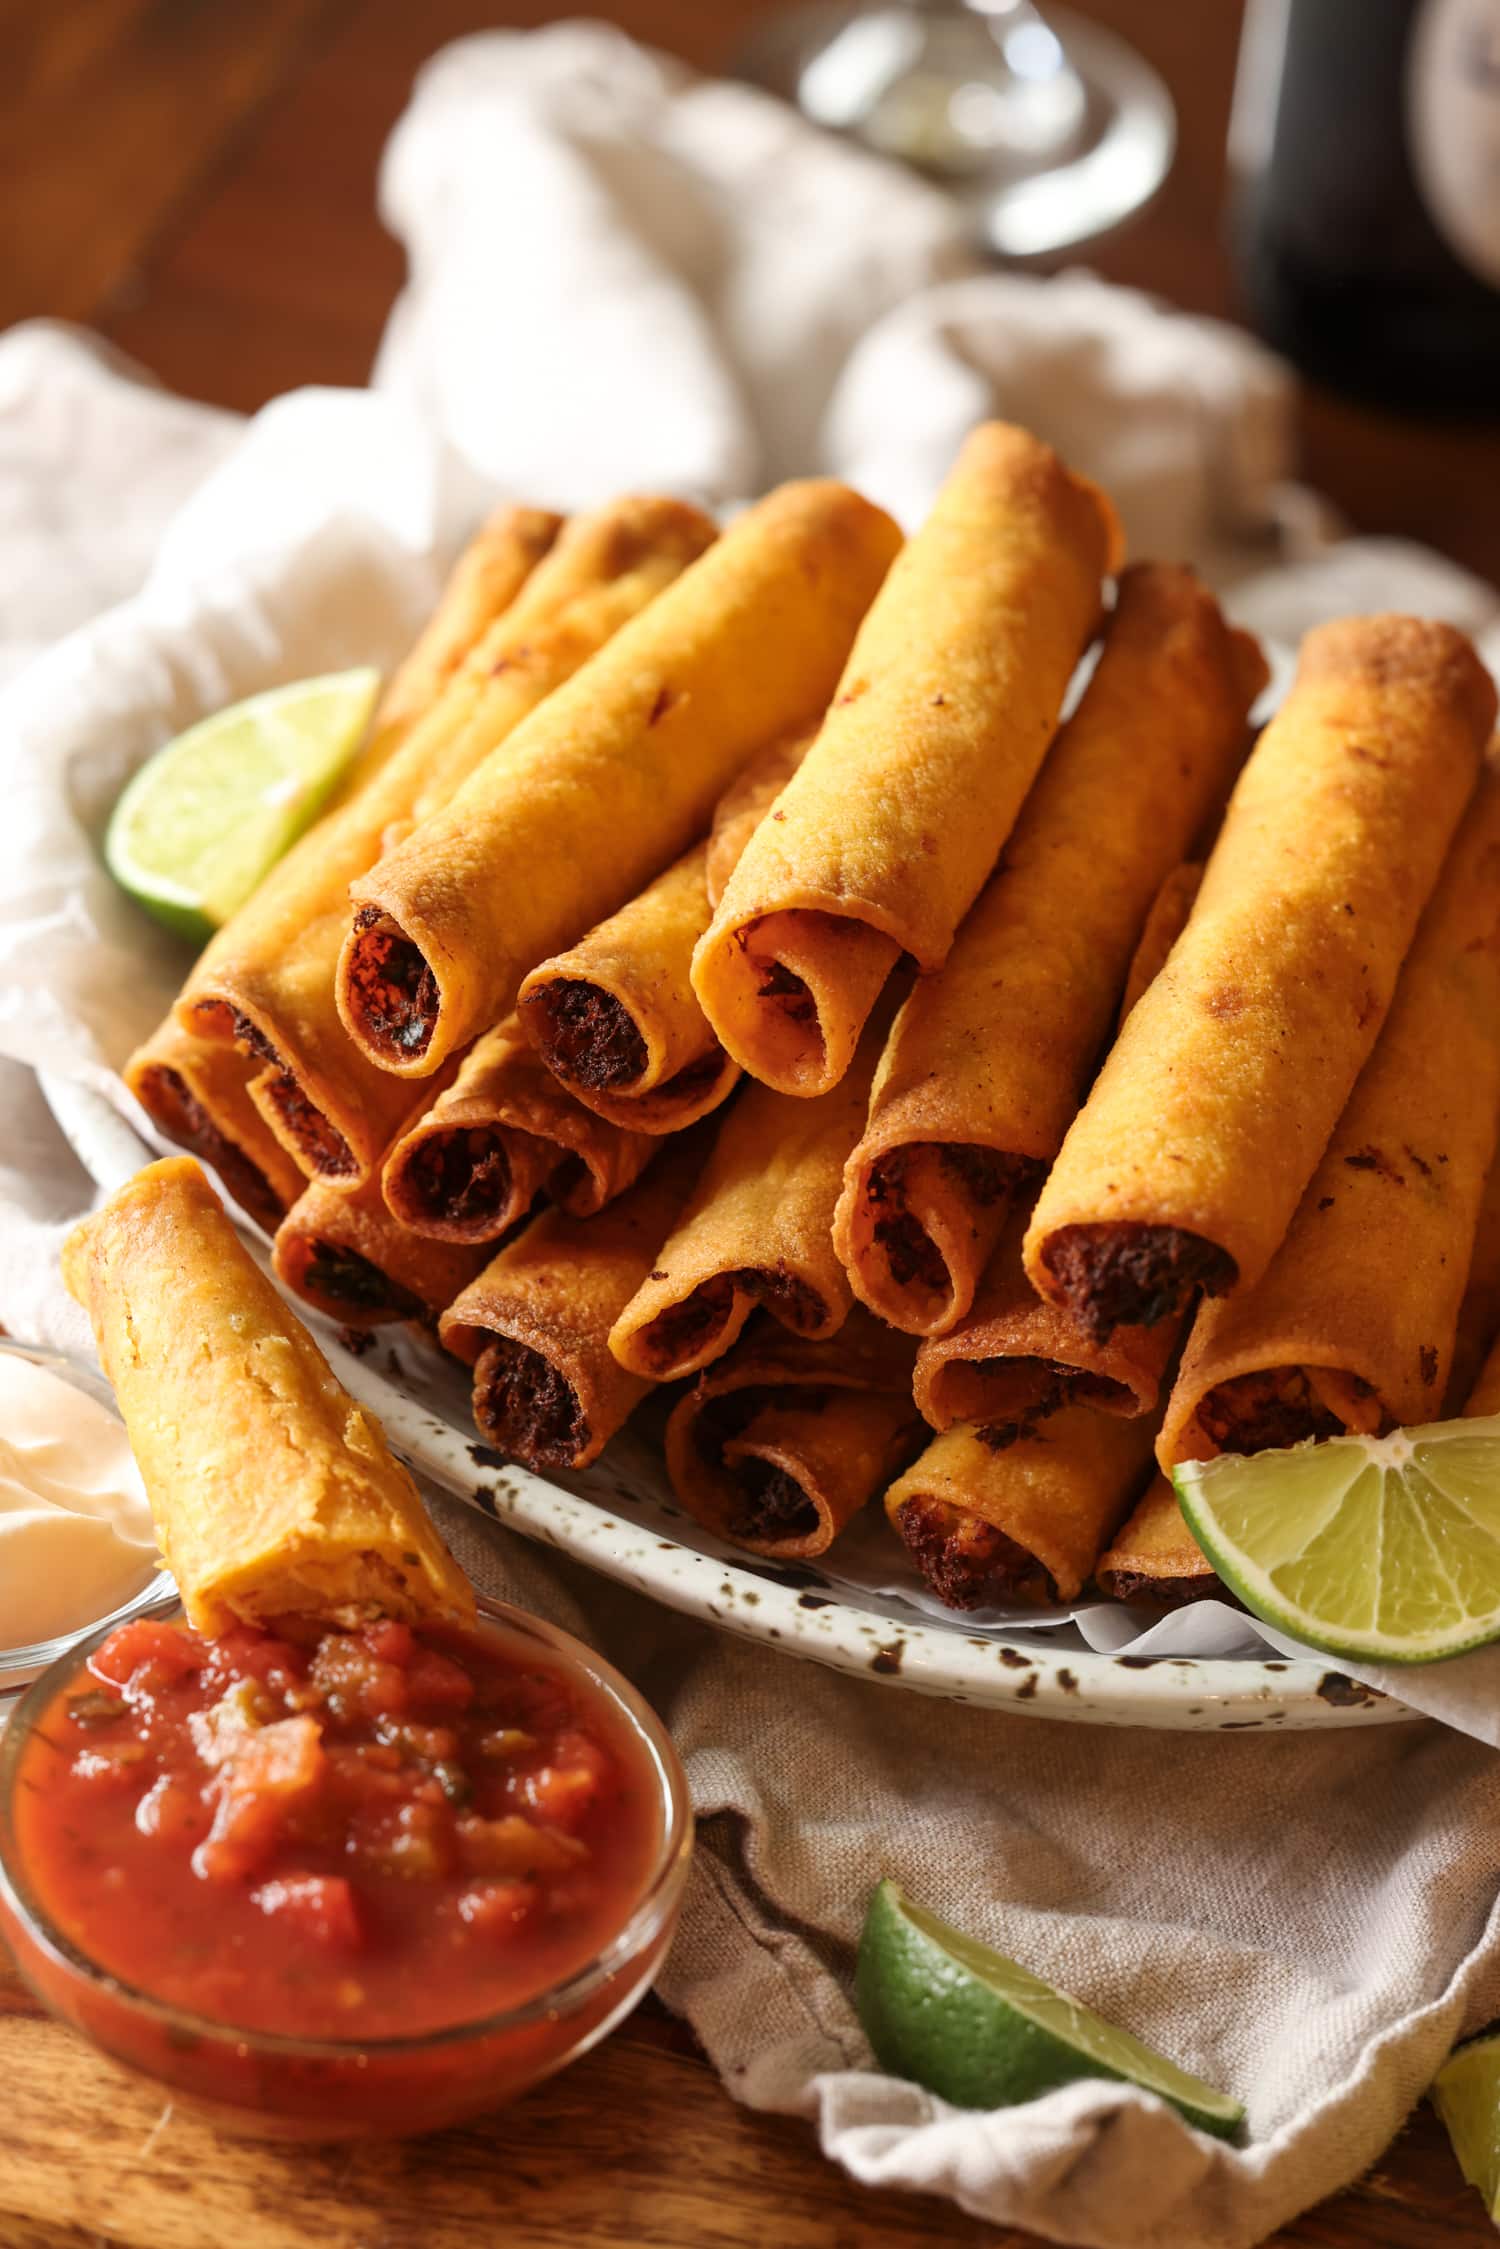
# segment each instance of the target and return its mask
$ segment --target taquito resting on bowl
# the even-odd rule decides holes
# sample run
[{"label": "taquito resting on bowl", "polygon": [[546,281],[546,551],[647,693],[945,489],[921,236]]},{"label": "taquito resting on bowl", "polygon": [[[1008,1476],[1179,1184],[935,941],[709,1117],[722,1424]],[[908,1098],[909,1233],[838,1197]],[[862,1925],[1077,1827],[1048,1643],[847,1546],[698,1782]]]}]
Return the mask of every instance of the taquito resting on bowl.
[{"label": "taquito resting on bowl", "polygon": [[1259,1283],[1199,1310],[1168,1407],[1159,1448],[1162,1464],[1279,1447],[1350,1430],[1374,1434],[1439,1418],[1448,1382],[1460,1303],[1500,1117],[1500,769],[1487,769],[1444,866],[1401,973],[1385,1024],[1279,1249]]},{"label": "taquito resting on bowl", "polygon": [[1228,1599],[1227,1592],[1189,1530],[1170,1481],[1158,1473],[1098,1561],[1094,1577],[1105,1596],[1123,1602],[1136,1601],[1174,1609],[1205,1598]]},{"label": "taquito resting on bowl", "polygon": [[868,1125],[850,1161],[834,1234],[855,1290],[878,1315],[916,1335],[941,1335],[965,1317],[1018,1185],[1034,1180],[1056,1155],[1113,1026],[1132,951],[1163,881],[1225,798],[1246,750],[1248,713],[1268,674],[1256,643],[1226,626],[1213,597],[1182,567],[1143,563],[1125,570],[1098,664],[1076,711],[1059,733],[992,875],[937,974],[919,979],[898,1017],[875,1080]]},{"label": "taquito resting on bowl", "polygon": [[300,841],[205,951],[177,1004],[181,1021],[206,1035],[234,1036],[268,1063],[255,1088],[261,1110],[308,1174],[352,1188],[367,1180],[418,1100],[359,1054],[340,1022],[332,987],[348,919],[348,884],[366,872],[409,827],[443,806],[468,775],[506,743],[521,721],[687,567],[713,537],[713,526],[701,512],[672,500],[631,497],[574,520],[552,544],[557,519],[544,517],[550,548],[513,601],[479,636],[444,688],[377,773]]},{"label": "taquito resting on bowl", "polygon": [[434,1240],[414,1233],[394,1220],[381,1197],[378,1178],[351,1192],[340,1192],[321,1182],[308,1183],[277,1229],[273,1244],[273,1266],[282,1284],[315,1308],[356,1331],[404,1320],[430,1326],[482,1267],[486,1247]]},{"label": "taquito resting on bowl", "polygon": [[451,1081],[398,1139],[382,1168],[381,1185],[387,1208],[400,1225],[439,1241],[491,1243],[523,1217],[541,1192],[577,1217],[589,1216],[633,1183],[660,1147],[656,1137],[620,1129],[582,1106],[543,1064],[513,1014],[473,1044]]},{"label": "taquito resting on bowl", "polygon": [[946,1605],[963,1610],[994,1606],[1046,1606],[1075,1600],[1151,1468],[1152,1422],[1101,1415],[1081,1405],[1067,1407],[1037,1428],[1017,1434],[961,1424],[939,1435],[886,1493],[885,1511],[933,1591]]},{"label": "taquito resting on bowl", "polygon": [[913,1377],[915,1401],[931,1427],[941,1432],[960,1422],[984,1423],[998,1430],[1031,1428],[1069,1403],[1085,1403],[1100,1412],[1131,1416],[1152,1413],[1180,1337],[1180,1325],[1166,1321],[1149,1328],[1117,1327],[1106,1340],[1093,1336],[1063,1309],[1037,1297],[1026,1276],[1020,1254],[1029,1212],[1023,1207],[1014,1212],[965,1322],[943,1335],[922,1340]]},{"label": "taquito resting on bowl", "polygon": [[392,1457],[379,1427],[343,1390],[310,1337],[241,1245],[197,1164],[173,1157],[143,1170],[66,1239],[62,1261],[64,1283],[86,1309],[144,1481],[165,1560],[176,1578],[191,1626],[213,1636],[239,1620],[265,1623],[295,1613],[351,1624],[372,1613],[414,1620],[469,1617],[474,1606],[469,1586],[432,1526],[409,1475]]},{"label": "taquito resting on bowl", "polygon": [[842,1325],[854,1300],[832,1242],[832,1218],[846,1159],[864,1122],[871,1079],[884,1031],[878,1020],[867,1031],[853,1068],[828,1092],[805,1101],[751,1082],[726,1113],[692,1198],[610,1333],[610,1347],[622,1366],[660,1382],[689,1375],[727,1353],[758,1306],[789,1330],[808,1339],[825,1339]]},{"label": "taquito resting on bowl", "polygon": [[787,484],[741,515],[670,593],[629,626],[515,735],[503,759],[487,761],[450,803],[351,887],[354,916],[340,959],[336,992],[343,1022],[371,1059],[395,1073],[421,1077],[511,1007],[523,975],[629,900],[706,831],[716,801],[754,754],[777,735],[818,715],[832,691],[858,624],[901,542],[889,517],[837,482]]},{"label": "taquito resting on bowl", "polygon": [[910,1457],[922,1428],[909,1396],[912,1344],[856,1307],[836,1336],[815,1342],[774,1326],[761,1326],[704,1374],[674,1408],[666,1430],[667,1466],[678,1501],[693,1519],[729,1542],[766,1557],[787,1560],[818,1558]]},{"label": "taquito resting on bowl", "polygon": [[827,1089],[844,1073],[880,988],[904,951],[926,972],[941,967],[962,919],[989,875],[1053,734],[1069,679],[1099,620],[1102,577],[1119,562],[1119,532],[1107,501],[1036,438],[997,422],[970,436],[928,519],[898,559],[859,632],[831,707],[799,768],[749,841],[694,958],[694,986],[728,1052],[759,1080],[804,1097]]},{"label": "taquito resting on bowl", "polygon": [[607,1347],[610,1328],[640,1283],[687,1200],[702,1152],[697,1134],[668,1147],[634,1187],[585,1221],[553,1208],[545,1211],[495,1257],[443,1315],[439,1332],[445,1347],[474,1369],[473,1412],[480,1435],[499,1456],[539,1469],[579,1469],[591,1463],[653,1385],[621,1367]]},{"label": "taquito resting on bowl", "polygon": [[658,1135],[682,1129],[722,1105],[741,1075],[708,1025],[689,981],[693,949],[709,922],[706,838],[666,870],[647,889],[571,947],[533,970],[520,986],[517,1016],[546,1065],[581,1103],[616,1127]]},{"label": "taquito resting on bowl", "polygon": [[209,1165],[238,1206],[270,1232],[306,1184],[303,1173],[262,1119],[250,1097],[249,1084],[259,1068],[231,1045],[193,1037],[169,1015],[124,1065],[123,1080],[159,1131]]},{"label": "taquito resting on bowl", "polygon": [[1327,625],[1307,636],[1292,691],[1259,740],[1238,782],[1190,919],[1167,963],[1129,1015],[1042,1189],[1026,1243],[1026,1267],[1037,1289],[1097,1334],[1180,1316],[1195,1296],[1253,1287],[1266,1270],[1379,1031],[1406,951],[1476,775],[1496,706],[1495,688],[1464,637],[1442,624],[1377,616]]}]

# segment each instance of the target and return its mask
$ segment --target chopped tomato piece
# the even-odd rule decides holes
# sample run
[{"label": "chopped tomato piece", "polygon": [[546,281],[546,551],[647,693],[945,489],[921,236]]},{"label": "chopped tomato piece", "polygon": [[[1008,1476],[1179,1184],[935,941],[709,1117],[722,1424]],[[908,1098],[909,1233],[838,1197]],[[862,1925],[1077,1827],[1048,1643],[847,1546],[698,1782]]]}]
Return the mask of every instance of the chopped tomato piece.
[{"label": "chopped tomato piece", "polygon": [[141,1783],[147,1755],[144,1745],[131,1739],[84,1748],[74,1757],[69,1768],[73,1777],[86,1782],[94,1789],[137,1789]]},{"label": "chopped tomato piece", "polygon": [[357,1636],[377,1661],[402,1667],[410,1663],[417,1651],[417,1641],[410,1626],[398,1620],[382,1619],[362,1628]]},{"label": "chopped tomato piece", "polygon": [[136,1807],[135,1826],[142,1835],[158,1836],[193,1845],[205,1839],[211,1824],[211,1815],[202,1790],[181,1777],[164,1773],[154,1781]]},{"label": "chopped tomato piece", "polygon": [[213,1823],[208,1836],[193,1854],[193,1870],[204,1879],[231,1882],[255,1871],[274,1850],[293,1810],[318,1794],[326,1778],[326,1762],[317,1722],[307,1715],[280,1720],[248,1735],[242,1747],[220,1768]]},{"label": "chopped tomato piece", "polygon": [[154,1680],[168,1682],[200,1671],[207,1660],[207,1646],[195,1633],[164,1621],[141,1618],[118,1628],[89,1658],[88,1669],[98,1678],[113,1686],[125,1687],[149,1671]]},{"label": "chopped tomato piece", "polygon": [[280,1917],[325,1948],[345,1952],[357,1950],[364,1939],[357,1906],[349,1880],[342,1877],[300,1874],[267,1881],[254,1894],[255,1902],[268,1918]]},{"label": "chopped tomato piece", "polygon": [[236,1626],[219,1638],[210,1648],[208,1668],[211,1688],[222,1680],[226,1686],[242,1680],[255,1681],[283,1689],[302,1680],[307,1672],[307,1656],[290,1642],[248,1626]]},{"label": "chopped tomato piece", "polygon": [[404,1713],[408,1704],[408,1674],[396,1664],[385,1661],[373,1652],[362,1634],[330,1634],[317,1646],[310,1672],[310,1683],[323,1694],[333,1714],[341,1720],[357,1717],[376,1718]]},{"label": "chopped tomato piece", "polygon": [[494,1873],[524,1879],[570,1867],[586,1855],[585,1846],[572,1837],[539,1827],[517,1814],[491,1820],[472,1815],[460,1817],[456,1824],[460,1860],[465,1870],[472,1873]]},{"label": "chopped tomato piece", "polygon": [[572,1831],[586,1815],[610,1775],[609,1760],[597,1744],[579,1733],[565,1733],[557,1739],[551,1761],[521,1777],[520,1792],[528,1808],[555,1826]]},{"label": "chopped tomato piece", "polygon": [[410,1706],[424,1712],[459,1712],[467,1709],[474,1699],[475,1689],[473,1679],[458,1663],[440,1651],[421,1647],[412,1660],[406,1675]]},{"label": "chopped tomato piece", "polygon": [[536,1899],[535,1885],[519,1880],[494,1880],[476,1884],[459,1895],[456,1910],[467,1925],[490,1937],[505,1938],[516,1935],[531,1915]]},{"label": "chopped tomato piece", "polygon": [[439,1791],[434,1791],[438,1800],[432,1803],[407,1799],[393,1807],[381,1804],[358,1816],[349,1846],[361,1867],[407,1880],[433,1880],[451,1871],[454,1863],[454,1834],[452,1816]]}]

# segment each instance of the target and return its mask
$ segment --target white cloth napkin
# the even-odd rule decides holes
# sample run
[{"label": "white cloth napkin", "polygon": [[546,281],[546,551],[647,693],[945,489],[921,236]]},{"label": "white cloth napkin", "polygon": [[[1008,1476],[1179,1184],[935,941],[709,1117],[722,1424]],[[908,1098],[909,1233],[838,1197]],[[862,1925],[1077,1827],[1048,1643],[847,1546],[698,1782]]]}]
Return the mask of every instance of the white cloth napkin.
[{"label": "white cloth napkin", "polygon": [[[99,874],[90,849],[124,773],[188,717],[279,676],[394,653],[420,614],[462,524],[496,490],[571,503],[657,482],[729,503],[782,473],[831,468],[915,515],[972,418],[993,410],[1030,422],[1118,493],[1137,547],[1198,558],[1246,619],[1286,637],[1340,608],[1414,606],[1500,639],[1497,597],[1440,559],[1385,540],[1331,544],[1332,517],[1290,482],[1284,371],[1248,339],[1093,282],[967,275],[952,213],[928,188],[827,141],[747,90],[698,82],[595,25],[469,40],[431,63],[389,150],[381,201],[413,260],[368,393],[299,393],[237,432],[229,419],[146,390],[84,338],[36,325],[0,339],[0,663],[79,625],[0,696],[0,1110],[0,1323],[74,1344],[80,1329],[53,1276],[57,1225],[87,1193],[23,1065],[43,1065],[101,1088],[169,995],[180,964]],[[672,1720],[705,1824],[681,1939],[662,1980],[739,2098],[814,2118],[828,2152],[860,2178],[930,2190],[1054,2240],[1131,2249],[1240,2249],[1372,2162],[1455,2038],[1500,2010],[1495,1757],[1477,1741],[1438,1727],[1280,1738],[1102,1733],[929,1703],[726,1640],[503,1535],[439,1496],[443,1524],[477,1579],[585,1631],[627,1667]],[[1251,2137],[1239,2151],[1205,2142],[1144,2095],[1093,2084],[986,2117],[961,2113],[873,2071],[849,2000],[850,1955],[868,1887],[884,1873],[1247,2100]]]}]

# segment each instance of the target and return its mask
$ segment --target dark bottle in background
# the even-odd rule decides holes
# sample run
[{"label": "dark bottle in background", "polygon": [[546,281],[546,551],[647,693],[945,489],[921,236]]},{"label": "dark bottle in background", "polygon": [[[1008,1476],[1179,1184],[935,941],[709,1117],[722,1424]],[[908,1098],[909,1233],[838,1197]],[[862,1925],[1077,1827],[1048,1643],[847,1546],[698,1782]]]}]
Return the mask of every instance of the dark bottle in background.
[{"label": "dark bottle in background", "polygon": [[1316,379],[1390,405],[1500,413],[1500,0],[1248,0],[1230,140],[1235,242],[1247,311],[1266,339]]}]

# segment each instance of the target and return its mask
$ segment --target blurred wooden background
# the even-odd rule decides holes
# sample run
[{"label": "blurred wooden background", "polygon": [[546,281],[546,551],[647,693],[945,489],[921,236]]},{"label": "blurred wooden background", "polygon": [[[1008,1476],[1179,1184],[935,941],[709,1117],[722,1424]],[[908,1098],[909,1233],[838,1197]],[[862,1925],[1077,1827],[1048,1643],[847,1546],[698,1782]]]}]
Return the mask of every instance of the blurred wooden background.
[{"label": "blurred wooden background", "polygon": [[[246,410],[301,382],[361,382],[403,267],[374,212],[377,157],[423,58],[448,40],[487,26],[537,24],[567,11],[538,0],[0,0],[0,324],[38,313],[92,323],[143,360],[172,388]],[[1083,0],[1083,10],[1122,31],[1163,72],[1179,103],[1180,147],[1174,174],[1151,211],[1088,254],[1097,270],[1196,310],[1233,314],[1233,280],[1223,238],[1224,147],[1242,0]],[[1402,421],[1309,391],[1300,405],[1305,474],[1364,528],[1418,537],[1500,580],[1500,509],[1480,497],[1500,490],[1500,416],[1486,429]],[[763,7],[760,0],[599,0],[587,9],[705,68],[723,67]]]}]

